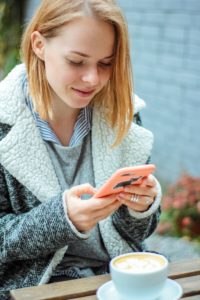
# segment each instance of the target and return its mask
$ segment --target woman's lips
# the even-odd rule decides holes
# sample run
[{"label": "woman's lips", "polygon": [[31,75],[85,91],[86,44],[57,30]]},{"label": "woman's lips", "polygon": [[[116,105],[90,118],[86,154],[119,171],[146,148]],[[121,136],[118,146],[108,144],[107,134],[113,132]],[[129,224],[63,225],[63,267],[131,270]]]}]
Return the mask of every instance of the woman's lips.
[{"label": "woman's lips", "polygon": [[73,88],[72,88],[76,93],[83,97],[87,97],[93,94],[95,90],[94,89],[92,90],[81,90]]}]

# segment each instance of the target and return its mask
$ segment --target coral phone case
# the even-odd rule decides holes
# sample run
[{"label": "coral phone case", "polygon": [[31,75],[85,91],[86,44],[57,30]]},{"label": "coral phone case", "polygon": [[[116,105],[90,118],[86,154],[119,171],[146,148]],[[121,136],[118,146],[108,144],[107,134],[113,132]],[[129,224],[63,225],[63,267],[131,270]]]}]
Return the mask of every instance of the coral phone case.
[{"label": "coral phone case", "polygon": [[142,179],[150,174],[155,171],[155,165],[151,164],[146,164],[148,165],[141,165],[129,167],[122,168],[117,170],[110,178],[96,193],[93,197],[98,197],[98,198],[102,197],[123,191],[123,190],[126,185],[137,184],[141,183]]}]

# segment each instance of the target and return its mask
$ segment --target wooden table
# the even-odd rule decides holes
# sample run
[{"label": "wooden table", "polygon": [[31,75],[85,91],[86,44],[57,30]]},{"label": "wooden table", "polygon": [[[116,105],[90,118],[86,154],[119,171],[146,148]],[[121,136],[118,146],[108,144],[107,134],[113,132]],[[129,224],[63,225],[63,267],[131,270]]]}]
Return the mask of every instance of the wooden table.
[{"label": "wooden table", "polygon": [[[11,291],[11,296],[13,300],[65,300],[69,299],[78,300],[97,300],[96,291],[101,285],[110,280],[110,275],[100,275],[102,276],[97,276],[81,279],[66,281],[55,283],[34,287],[24,288]],[[169,270],[169,277],[176,280],[183,288],[183,295],[181,299],[190,300],[200,300],[200,259],[196,259],[194,260],[182,261],[170,263]]]}]

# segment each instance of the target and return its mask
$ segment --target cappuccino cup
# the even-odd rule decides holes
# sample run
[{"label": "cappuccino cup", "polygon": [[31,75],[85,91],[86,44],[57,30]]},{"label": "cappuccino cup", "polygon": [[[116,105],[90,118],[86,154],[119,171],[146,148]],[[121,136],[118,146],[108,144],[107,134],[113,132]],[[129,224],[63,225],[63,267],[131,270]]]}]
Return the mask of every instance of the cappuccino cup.
[{"label": "cappuccino cup", "polygon": [[158,298],[161,294],[167,279],[168,273],[168,260],[162,255],[149,252],[136,252],[134,253],[129,253],[118,256],[112,259],[110,263],[110,267],[111,277],[116,290],[122,300],[154,300]]}]

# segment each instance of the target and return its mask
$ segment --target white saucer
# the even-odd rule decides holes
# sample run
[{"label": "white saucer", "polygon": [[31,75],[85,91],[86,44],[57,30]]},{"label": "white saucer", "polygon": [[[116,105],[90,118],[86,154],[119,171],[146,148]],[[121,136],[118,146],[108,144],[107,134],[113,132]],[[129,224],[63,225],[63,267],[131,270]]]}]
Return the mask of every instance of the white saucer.
[{"label": "white saucer", "polygon": [[[166,283],[161,296],[154,300],[179,300],[182,295],[182,289],[180,285],[177,282],[170,279],[167,279]],[[117,292],[112,281],[109,281],[101,286],[97,291],[97,296],[98,300],[109,300],[113,299],[118,300],[122,300],[122,299]]]}]

